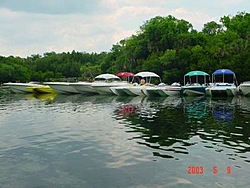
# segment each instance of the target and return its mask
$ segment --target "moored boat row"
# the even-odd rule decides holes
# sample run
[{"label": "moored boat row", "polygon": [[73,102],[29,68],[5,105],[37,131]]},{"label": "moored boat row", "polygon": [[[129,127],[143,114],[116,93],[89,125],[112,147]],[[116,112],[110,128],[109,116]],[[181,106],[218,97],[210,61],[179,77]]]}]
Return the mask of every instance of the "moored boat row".
[{"label": "moored boat row", "polygon": [[[43,84],[31,82],[29,83],[4,83],[3,85],[15,93],[32,93],[30,92],[44,93],[71,94],[89,94],[87,95],[98,94],[102,95],[137,96],[144,95],[152,97],[161,96],[186,95],[205,95],[214,97],[219,96],[223,96],[228,97],[240,94],[245,95],[250,95],[250,82],[244,82],[238,86],[235,73],[229,69],[217,69],[212,75],[212,82],[210,82],[210,76],[206,72],[200,71],[191,71],[184,75],[184,86],[182,86],[176,82],[170,85],[167,85],[161,82],[160,76],[152,72],[140,72],[136,74],[130,73],[123,74],[119,73],[117,75],[109,74],[103,74],[96,76],[94,82],[54,82],[44,82]],[[133,81],[122,81],[118,75],[125,75],[133,77]]]}]

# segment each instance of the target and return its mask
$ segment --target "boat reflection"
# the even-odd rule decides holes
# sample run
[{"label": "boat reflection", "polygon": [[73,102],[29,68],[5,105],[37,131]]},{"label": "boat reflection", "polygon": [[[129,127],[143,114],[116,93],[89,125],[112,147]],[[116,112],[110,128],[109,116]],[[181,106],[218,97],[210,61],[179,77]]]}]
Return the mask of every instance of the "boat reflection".
[{"label": "boat reflection", "polygon": [[250,98],[237,96],[233,98],[187,97],[157,97],[153,98],[140,96],[135,97],[109,96],[105,96],[97,95],[93,96],[77,95],[58,95],[54,96],[50,95],[24,95],[12,94],[0,98],[1,102],[0,109],[6,109],[6,104],[13,103],[16,108],[20,108],[21,103],[23,108],[27,108],[33,105],[33,109],[40,109],[44,101],[49,102],[46,108],[56,113],[68,113],[81,116],[84,114],[91,115],[100,112],[107,112],[107,116],[116,122],[127,134],[128,139],[133,140],[138,143],[138,147],[149,147],[152,155],[158,157],[167,158],[182,159],[184,155],[190,154],[189,147],[196,146],[200,148],[210,149],[216,152],[223,152],[231,159],[241,158],[249,162],[250,144]]},{"label": "boat reflection", "polygon": [[182,103],[183,101],[182,97],[178,96],[170,96],[166,97],[146,97],[146,100],[147,102],[156,103],[157,106],[164,107],[174,107],[172,108],[182,107]]},{"label": "boat reflection", "polygon": [[16,102],[24,100],[33,100],[34,98],[34,96],[30,94],[11,94],[13,93],[1,96],[1,100],[5,101],[6,103],[7,101],[11,103],[13,102]]},{"label": "boat reflection", "polygon": [[[189,147],[196,145],[202,148],[211,149],[215,152],[225,152],[229,159],[244,158],[250,150],[250,127],[246,123],[242,124],[238,124],[241,115],[234,112],[238,110],[239,104],[239,98],[225,98],[195,97],[186,97],[159,99],[146,97],[135,103],[126,102],[119,105],[117,107],[113,112],[115,117],[120,120],[123,119],[122,124],[128,128],[127,133],[131,135],[131,139],[135,139],[138,144],[151,148],[154,156],[165,158],[181,159],[183,154],[189,154]],[[248,99],[248,105],[250,102]]]},{"label": "boat reflection", "polygon": [[[131,137],[136,140],[138,144],[143,145],[149,147],[153,149],[152,154],[155,156],[165,158],[172,158],[179,159],[175,154],[187,154],[188,152],[184,146],[191,144],[183,140],[188,140],[189,137],[187,129],[190,129],[190,127],[184,126],[182,117],[183,117],[183,112],[180,106],[182,102],[182,97],[152,98],[146,97],[141,99],[140,97],[141,101],[133,102],[123,103],[115,109],[114,114],[117,119],[123,119],[122,123],[127,122],[125,126],[129,128],[128,133],[136,136]],[[180,126],[182,127],[180,130]]]},{"label": "boat reflection", "polygon": [[196,120],[202,121],[202,119],[203,119],[209,115],[209,108],[206,102],[206,97],[204,96],[199,97],[191,96],[184,96],[183,99],[183,108],[184,112],[188,118],[190,120],[194,119],[194,120],[198,121]]},{"label": "boat reflection", "polygon": [[235,97],[229,97],[231,98],[226,97],[228,98],[209,98],[209,104],[211,108],[213,117],[216,122],[220,124],[232,124],[234,119],[234,114],[235,108],[237,104],[237,98]]},{"label": "boat reflection", "polygon": [[248,114],[250,111],[250,97],[240,96],[238,99],[239,105],[242,110],[244,114]]},{"label": "boat reflection", "polygon": [[57,94],[55,93],[45,93],[43,94],[39,93],[35,93],[30,96],[33,97],[39,100],[44,101],[50,102],[54,100],[56,98]]}]

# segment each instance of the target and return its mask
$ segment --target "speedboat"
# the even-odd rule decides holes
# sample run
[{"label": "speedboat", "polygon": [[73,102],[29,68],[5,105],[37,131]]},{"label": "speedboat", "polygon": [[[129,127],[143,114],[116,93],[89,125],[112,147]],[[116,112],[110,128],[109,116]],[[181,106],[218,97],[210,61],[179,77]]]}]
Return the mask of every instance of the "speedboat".
[{"label": "speedboat", "polygon": [[[110,87],[110,89],[113,93],[114,94],[120,96],[125,96],[129,95],[124,91],[124,85],[122,86],[114,86]],[[117,73],[116,76],[118,76],[124,79],[124,78],[127,79],[127,85],[125,85],[125,87],[128,86],[133,86],[131,85],[133,84],[129,83],[129,79],[130,77],[134,77],[135,74],[131,72],[119,72],[121,73]]]},{"label": "speedboat", "polygon": [[28,87],[29,91],[31,89],[32,90],[36,93],[44,94],[53,93],[55,92],[50,86],[46,85],[36,85],[38,86],[34,86]]},{"label": "speedboat", "polygon": [[172,85],[167,85],[163,83],[160,83],[158,86],[154,87],[146,87],[142,89],[142,92],[147,96],[166,96],[164,97],[169,96],[178,95],[182,92],[181,91],[182,88],[180,84],[175,82],[176,83],[170,84]]},{"label": "speedboat", "polygon": [[163,87],[164,89],[166,85],[162,83],[157,86],[153,87],[143,87],[142,89],[142,93],[147,96],[150,97],[157,96],[161,96],[158,91],[161,87],[161,90]]},{"label": "speedboat", "polygon": [[133,84],[128,84],[124,86],[114,86],[110,87],[110,89],[115,95],[122,96],[128,96],[128,95],[124,88],[133,86]]},{"label": "speedboat", "polygon": [[[113,84],[118,82],[112,82],[114,81],[118,81],[120,84],[121,80],[120,81],[119,77],[115,76],[112,74],[100,74],[93,79],[96,81],[92,82],[76,82],[71,84],[76,90],[83,94],[109,94],[111,93],[108,87],[117,86],[117,84]],[[129,74],[128,72],[117,73],[122,77],[123,77],[131,75],[133,73]],[[122,83],[121,85],[123,85]],[[101,91],[102,90],[104,91]]]},{"label": "speedboat", "polygon": [[207,87],[207,83],[209,83],[210,76],[206,72],[200,71],[191,71],[184,75],[184,84],[186,84],[182,87],[183,89],[183,94],[185,95],[194,96],[201,95],[205,95],[205,90]]},{"label": "speedboat", "polygon": [[96,81],[92,83],[92,88],[101,95],[105,95],[109,94],[113,95],[114,94],[111,90],[110,87],[124,86],[128,85],[128,82],[124,81],[123,81],[117,76],[113,74],[102,74],[95,77],[95,79],[99,79],[102,81]]},{"label": "speedboat", "polygon": [[142,91],[145,90],[147,88],[154,88],[155,86],[156,85],[152,83],[153,81],[154,80],[161,83],[161,81],[160,76],[155,73],[151,72],[140,72],[136,74],[135,73],[135,77],[140,79],[140,84],[136,83],[135,83],[131,86],[123,87],[123,90],[128,94],[126,95],[135,96],[145,95],[146,94]]},{"label": "speedboat", "polygon": [[245,96],[249,96],[250,94],[250,81],[246,81],[242,83],[238,86],[237,90]]},{"label": "speedboat", "polygon": [[98,94],[98,93],[92,86],[93,82],[88,82],[81,81],[72,83],[71,84],[76,90],[82,94]]},{"label": "speedboat", "polygon": [[173,84],[161,87],[158,87],[158,92],[160,96],[173,96],[180,95],[182,90],[182,86],[178,83],[174,82]]},{"label": "speedboat", "polygon": [[236,77],[234,72],[229,69],[217,69],[212,75],[212,82],[208,88],[206,88],[206,95],[211,96],[221,96],[219,97],[235,96],[237,91],[237,85],[236,87],[237,82]]},{"label": "speedboat", "polygon": [[42,84],[49,85],[56,93],[61,94],[79,94],[80,92],[75,89],[72,84],[73,83],[67,82],[45,82]]},{"label": "speedboat", "polygon": [[3,86],[5,86],[9,87],[10,91],[14,93],[33,93],[34,91],[34,87],[41,86],[42,86],[41,84],[34,82],[31,82],[27,83],[3,83]]}]

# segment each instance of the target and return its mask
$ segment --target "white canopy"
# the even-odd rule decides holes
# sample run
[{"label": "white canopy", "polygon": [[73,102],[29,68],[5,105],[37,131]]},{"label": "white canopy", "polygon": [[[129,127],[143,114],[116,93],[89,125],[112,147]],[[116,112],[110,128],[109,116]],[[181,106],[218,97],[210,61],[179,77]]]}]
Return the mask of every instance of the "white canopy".
[{"label": "white canopy", "polygon": [[121,79],[119,77],[113,74],[101,74],[95,77],[97,79]]},{"label": "white canopy", "polygon": [[135,76],[146,77],[159,77],[157,78],[161,77],[155,73],[151,72],[140,72],[136,74],[135,75]]}]

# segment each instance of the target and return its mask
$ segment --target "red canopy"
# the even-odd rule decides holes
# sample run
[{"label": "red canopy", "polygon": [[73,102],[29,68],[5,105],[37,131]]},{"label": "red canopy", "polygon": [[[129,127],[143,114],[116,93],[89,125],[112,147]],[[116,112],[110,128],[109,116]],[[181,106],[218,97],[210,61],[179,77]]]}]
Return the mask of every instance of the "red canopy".
[{"label": "red canopy", "polygon": [[123,77],[125,77],[134,76],[135,74],[131,72],[119,72],[121,73],[117,73],[116,76]]}]

